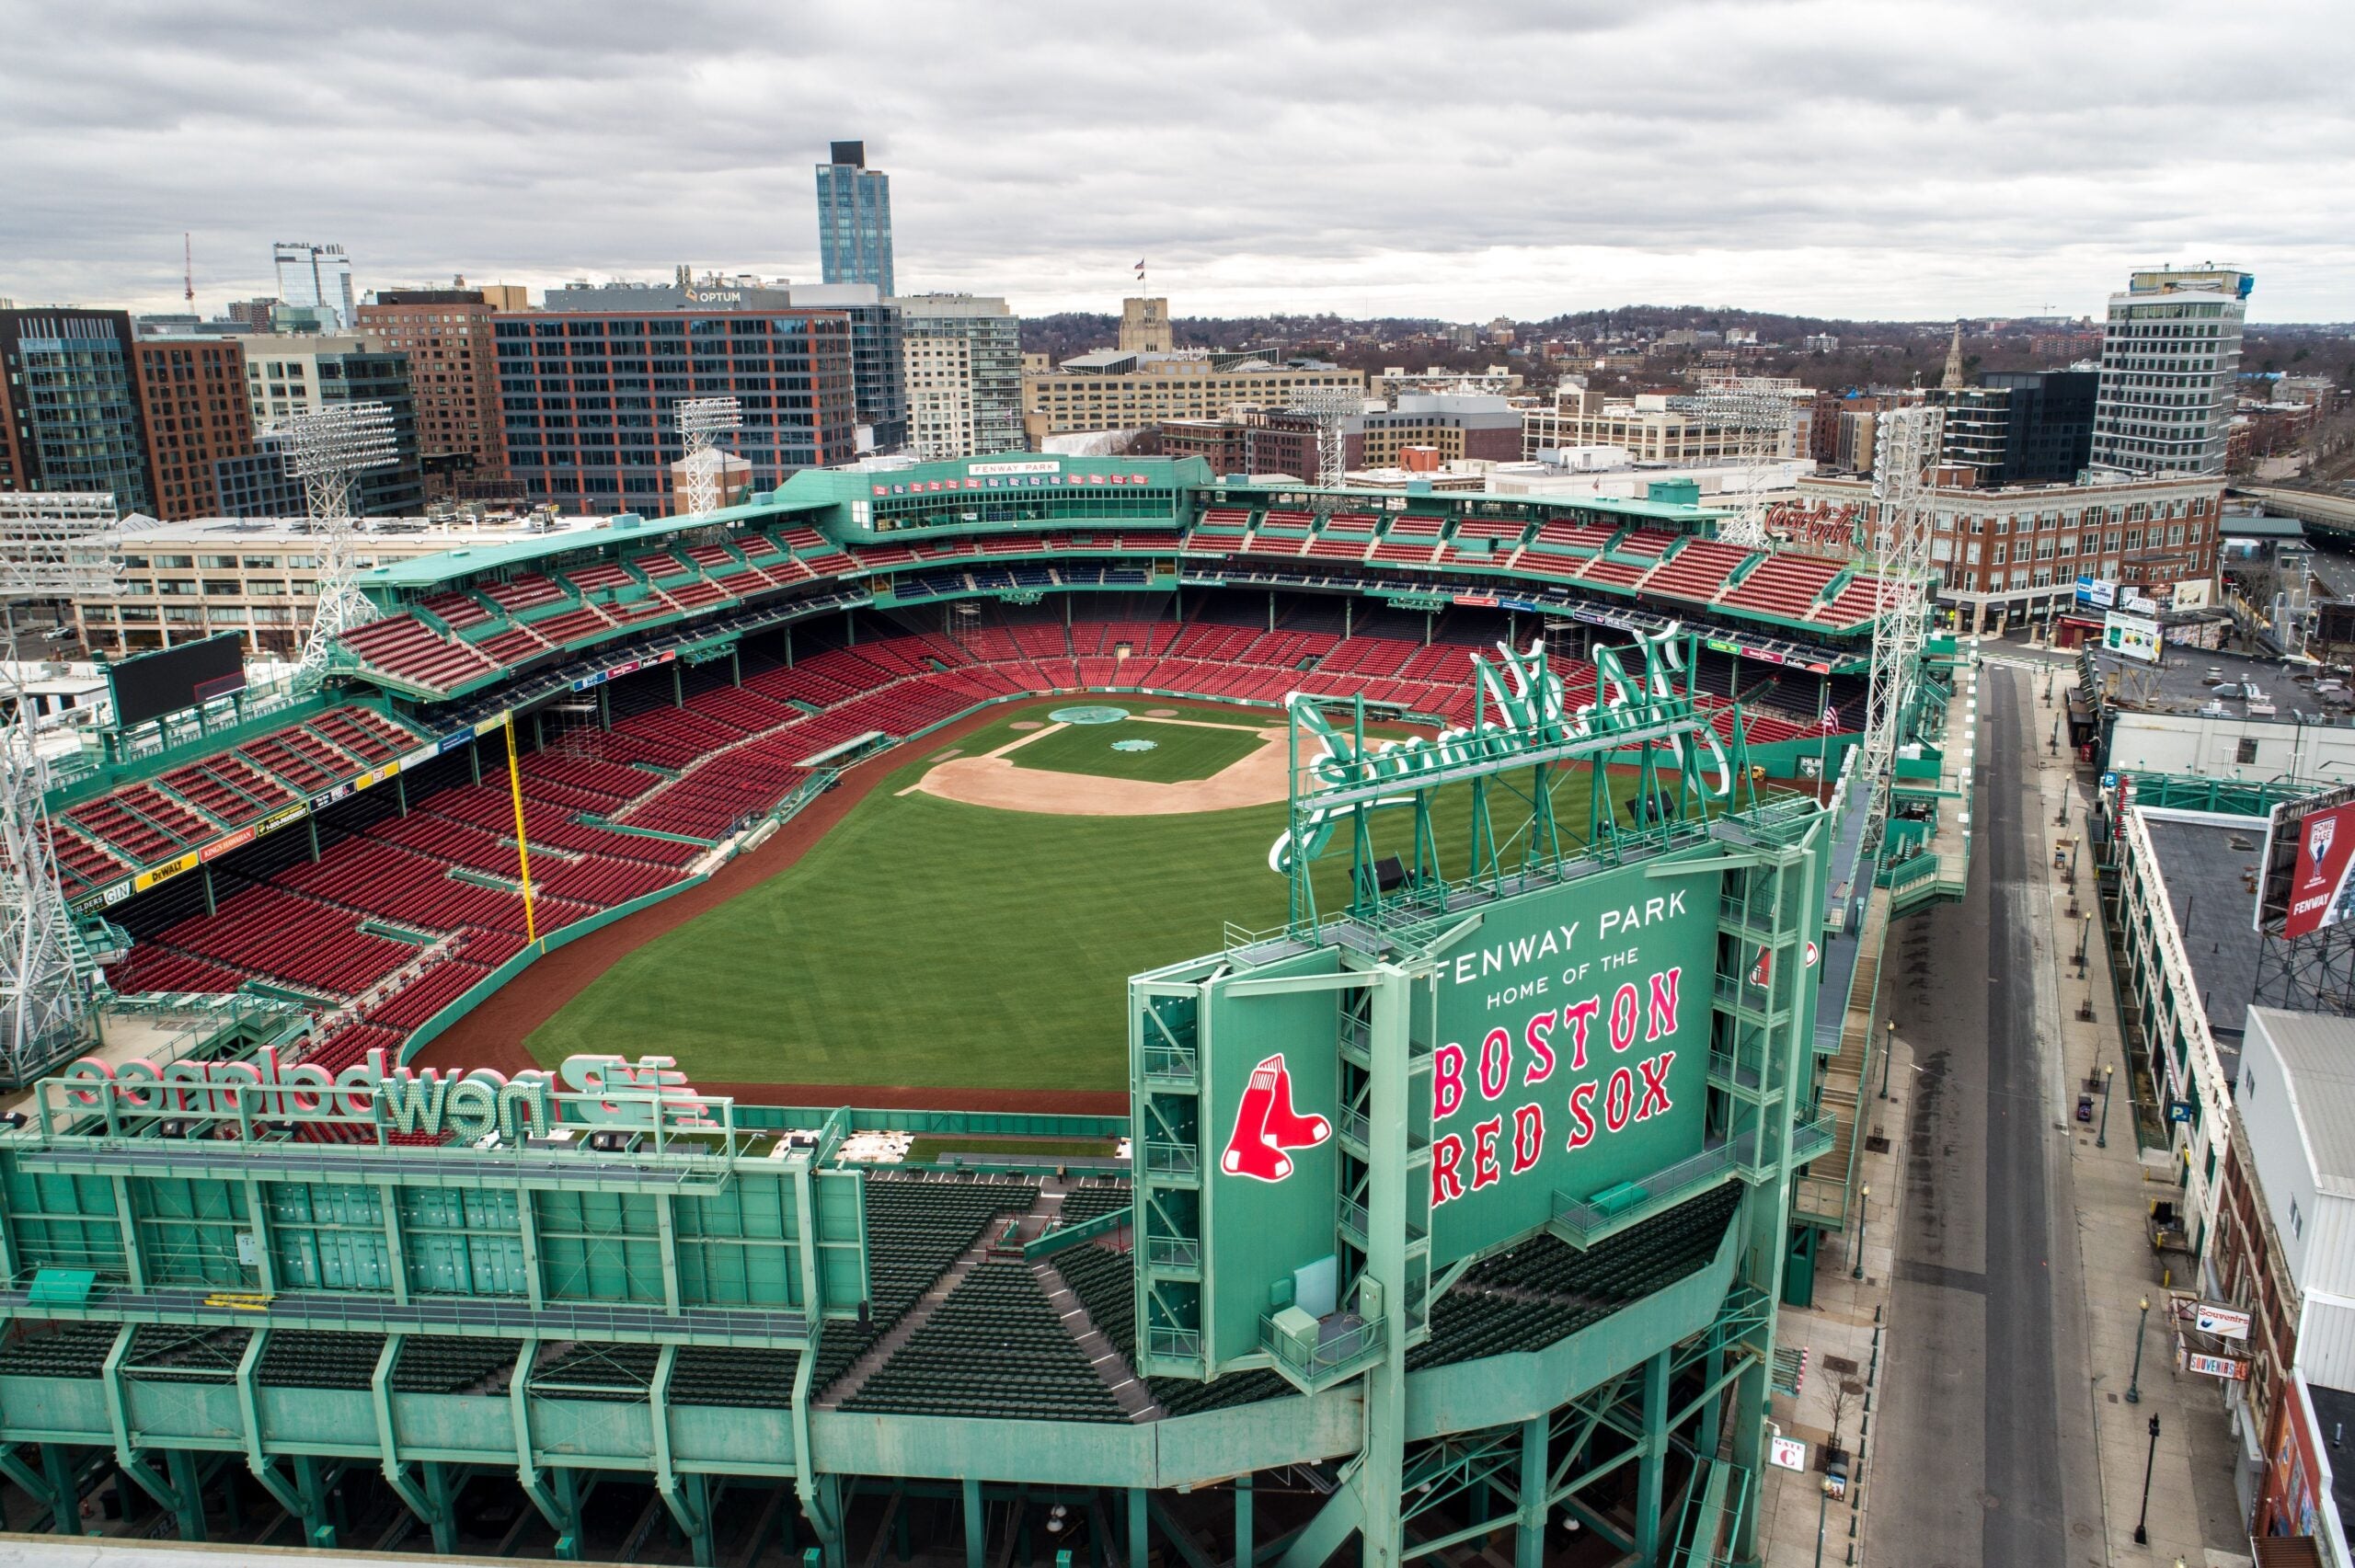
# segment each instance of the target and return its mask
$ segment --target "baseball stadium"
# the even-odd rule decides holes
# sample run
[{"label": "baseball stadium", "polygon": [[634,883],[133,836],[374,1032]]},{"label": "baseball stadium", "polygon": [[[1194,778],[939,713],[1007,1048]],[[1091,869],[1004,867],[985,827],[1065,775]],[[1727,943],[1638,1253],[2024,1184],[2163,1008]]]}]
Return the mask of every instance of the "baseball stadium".
[{"label": "baseball stadium", "polygon": [[[1934,635],[1893,670],[1875,663],[1876,628],[1906,587],[1812,545],[1740,544],[1686,487],[1626,501],[1340,490],[1217,478],[1200,460],[1017,455],[800,474],[722,509],[452,550],[362,572],[369,610],[307,681],[228,690],[194,644],[114,666],[120,723],[50,772],[45,837],[75,927],[69,1004],[14,1010],[10,1128],[0,1129],[0,1496],[10,1529],[316,1548],[663,1562],[1226,1564],[1439,1562],[1749,1564],[1775,1402],[1798,1370],[1775,1336],[1776,1306],[1809,1299],[1819,1241],[1845,1228],[1883,934],[1893,915],[1959,891],[1967,829],[1944,738],[1968,666]],[[1883,792],[1861,764],[1877,732],[1893,750]]]}]

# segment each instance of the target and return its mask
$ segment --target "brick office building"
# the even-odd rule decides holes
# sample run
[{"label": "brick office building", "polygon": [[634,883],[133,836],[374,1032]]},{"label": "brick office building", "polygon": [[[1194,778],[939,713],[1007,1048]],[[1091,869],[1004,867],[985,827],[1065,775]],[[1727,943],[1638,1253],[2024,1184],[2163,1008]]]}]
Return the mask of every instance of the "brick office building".
[{"label": "brick office building", "polygon": [[358,306],[359,326],[386,349],[408,356],[423,482],[429,498],[502,495],[509,489],[509,473],[500,405],[498,359],[493,326],[498,311],[478,289],[381,290],[372,302]]},{"label": "brick office building", "polygon": [[144,418],[154,516],[167,521],[224,515],[215,464],[222,460],[247,457],[256,451],[256,433],[250,411],[242,345],[236,339],[161,338],[138,339],[132,355]]}]

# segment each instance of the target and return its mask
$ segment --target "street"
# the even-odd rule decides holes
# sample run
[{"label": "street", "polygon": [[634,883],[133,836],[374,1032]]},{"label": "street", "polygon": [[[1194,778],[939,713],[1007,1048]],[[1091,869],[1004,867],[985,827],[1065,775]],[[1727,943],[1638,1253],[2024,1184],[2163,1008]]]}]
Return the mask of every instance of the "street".
[{"label": "street", "polygon": [[2044,979],[2052,933],[2045,918],[2039,868],[2046,839],[2030,777],[2038,716],[2029,676],[1989,665],[1980,688],[1987,743],[1973,807],[1978,836],[1967,898],[1910,918],[1894,935],[1891,1013],[1911,1047],[1916,1074],[1907,1119],[1905,1185],[1896,1246],[1877,1469],[1882,1504],[1870,1514],[1867,1562],[1933,1568],[2031,1568],[2104,1562],[2090,1420],[2078,1395],[2085,1378],[2067,1138],[2053,1131],[2062,1082],[2048,1039],[2057,1035],[2059,997]]}]

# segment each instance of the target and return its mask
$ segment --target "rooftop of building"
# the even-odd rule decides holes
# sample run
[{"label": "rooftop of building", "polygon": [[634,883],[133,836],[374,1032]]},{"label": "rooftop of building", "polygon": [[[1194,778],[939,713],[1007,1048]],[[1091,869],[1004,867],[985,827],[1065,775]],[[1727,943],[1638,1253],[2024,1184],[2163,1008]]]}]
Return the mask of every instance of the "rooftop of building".
[{"label": "rooftop of building", "polygon": [[[2325,703],[2306,689],[2315,672],[2302,662],[2171,645],[2164,649],[2165,662],[2155,665],[2097,650],[2088,651],[2105,686],[2116,688],[2106,699],[2114,709],[2191,715],[2216,704],[2223,710],[2210,716],[2268,720],[2286,724],[2324,722]],[[2276,710],[2273,715],[2249,714],[2246,698],[2219,699],[2214,689],[2219,682],[2244,689],[2253,681]]]},{"label": "rooftop of building", "polygon": [[2304,1152],[2320,1191],[2334,1196],[2355,1197],[2355,1018],[2266,1007],[2251,1007],[2247,1014],[2270,1043],[2287,1081],[2281,1087],[2305,1145]]},{"label": "rooftop of building", "polygon": [[2341,1525],[2341,1534],[2350,1533],[2349,1526],[2355,1523],[2355,1452],[2345,1446],[2349,1437],[2355,1437],[2355,1393],[2308,1381],[2305,1386],[2332,1472],[2331,1500]]},{"label": "rooftop of building", "polygon": [[[460,549],[475,545],[592,534],[610,526],[612,518],[580,514],[562,514],[542,521],[517,519],[473,523],[454,519],[411,517],[358,519],[356,526],[364,540],[421,540],[436,549]],[[309,518],[205,518],[155,523],[125,536],[124,543],[135,555],[175,544],[201,545],[310,543],[319,536]]]},{"label": "rooftop of building", "polygon": [[2265,830],[2254,819],[2243,826],[2145,818],[2145,825],[2188,963],[2227,1076],[2237,1077],[2238,1045],[2256,985],[2260,938],[2252,921],[2255,877]]}]

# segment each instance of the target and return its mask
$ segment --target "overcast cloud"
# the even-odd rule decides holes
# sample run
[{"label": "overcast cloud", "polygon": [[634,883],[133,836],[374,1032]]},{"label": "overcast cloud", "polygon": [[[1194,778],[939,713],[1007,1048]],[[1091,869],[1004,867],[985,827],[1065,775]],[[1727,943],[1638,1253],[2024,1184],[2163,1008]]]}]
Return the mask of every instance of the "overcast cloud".
[{"label": "overcast cloud", "polygon": [[1021,312],[1116,308],[1141,256],[1179,315],[1288,311],[1526,317],[1624,303],[1706,303],[1852,317],[2096,312],[2131,266],[2212,259],[2254,269],[2260,320],[2355,319],[2355,97],[2346,81],[2355,16],[2345,0],[2090,6],[2050,0],[1594,3],[1017,5],[574,0],[540,8],[420,0],[311,9],[218,0],[0,0],[0,296],[167,309],[179,300],[182,231],[192,234],[201,307],[267,292],[272,239],[343,243],[362,285],[666,276],[674,265],[817,279],[812,167],[832,138],[860,138],[892,179],[899,288],[1005,293]]}]

